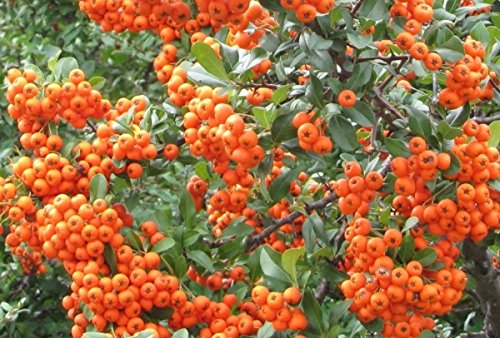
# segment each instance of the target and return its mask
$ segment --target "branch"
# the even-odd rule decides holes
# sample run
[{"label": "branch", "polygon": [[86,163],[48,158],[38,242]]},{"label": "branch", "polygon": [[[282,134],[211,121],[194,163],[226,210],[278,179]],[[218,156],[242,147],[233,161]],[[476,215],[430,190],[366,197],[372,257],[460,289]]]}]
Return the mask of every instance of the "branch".
[{"label": "branch", "polygon": [[329,284],[326,278],[322,278],[320,283],[315,291],[315,298],[321,303],[324,299],[329,290]]},{"label": "branch", "polygon": [[463,333],[458,337],[463,338],[488,338],[488,336],[483,332],[478,332],[476,333]]},{"label": "branch", "polygon": [[495,115],[486,117],[474,117],[473,120],[479,123],[488,124],[492,123],[492,122],[500,120],[500,114]]},{"label": "branch", "polygon": [[395,116],[400,119],[404,119],[404,118],[398,110],[393,106],[383,97],[381,92],[381,88],[377,87],[376,86],[373,90],[373,91],[375,95],[375,99],[385,108]]},{"label": "branch", "polygon": [[87,119],[87,124],[91,129],[95,134],[97,131],[97,130],[94,124],[88,120]]},{"label": "branch", "polygon": [[354,6],[351,11],[351,16],[353,16],[354,17],[360,8],[363,3],[363,0],[359,0]]},{"label": "branch", "polygon": [[493,79],[491,79],[490,77],[489,82],[498,94],[499,92],[500,94],[500,90],[499,88]]},{"label": "branch", "polygon": [[[293,221],[302,215],[299,211],[294,211],[287,216],[280,219],[271,225],[267,227],[260,233],[250,237],[249,235],[246,245],[247,251],[255,245],[262,243],[263,240],[283,225],[294,222]],[[321,199],[306,205],[305,209],[308,214],[315,210],[325,208],[329,204],[333,202],[340,197],[334,192],[332,192],[325,197]],[[380,172],[384,178],[390,168],[391,157],[389,156]]]},{"label": "branch", "polygon": [[492,266],[491,259],[491,255],[486,247],[482,247],[467,239],[463,244],[462,251],[464,256],[467,260],[471,261],[475,264],[469,271],[476,281],[476,291],[478,295],[485,318],[484,325],[484,333],[483,337],[487,338],[500,337],[500,279],[498,271]]},{"label": "branch", "polygon": [[387,63],[389,63],[393,61],[401,60],[405,60],[405,61],[409,59],[409,56],[405,55],[391,55],[387,56],[383,56],[367,57],[361,57],[356,60],[358,62],[364,62],[378,60],[383,61]]},{"label": "branch", "polygon": [[[302,215],[299,211],[294,211],[287,216],[278,220],[278,221],[267,227],[260,233],[254,236],[250,237],[249,236],[246,246],[248,250],[255,245],[260,243],[267,237],[283,225],[294,222],[293,221]],[[337,193],[333,192],[327,196],[319,200],[309,204],[305,206],[306,213],[311,213],[313,210],[325,208],[326,206],[338,198]]]},{"label": "branch", "polygon": [[[389,75],[379,87],[378,87],[382,92],[385,88],[394,77],[394,74],[389,74]],[[406,58],[400,60],[400,62],[396,68],[395,67],[394,71],[396,74],[400,71],[403,66],[410,58],[408,55]]]}]

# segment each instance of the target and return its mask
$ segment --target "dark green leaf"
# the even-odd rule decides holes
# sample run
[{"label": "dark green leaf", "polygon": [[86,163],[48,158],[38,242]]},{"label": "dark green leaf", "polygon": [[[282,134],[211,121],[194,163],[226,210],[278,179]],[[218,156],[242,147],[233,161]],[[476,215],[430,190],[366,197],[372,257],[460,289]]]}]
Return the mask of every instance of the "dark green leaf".
[{"label": "dark green leaf", "polygon": [[311,75],[308,87],[307,85],[305,96],[313,106],[317,108],[320,108],[324,106],[323,93],[323,86],[320,80],[315,76],[311,74]]},{"label": "dark green leaf", "polygon": [[490,39],[490,35],[485,25],[482,21],[479,21],[472,29],[470,32],[471,37],[476,40],[481,42],[485,48],[489,45]]},{"label": "dark green leaf", "polygon": [[113,247],[108,243],[106,243],[104,253],[104,257],[107,265],[110,267],[112,274],[116,274],[117,272],[117,261],[115,253]]},{"label": "dark green leaf", "polygon": [[195,209],[193,200],[190,194],[189,194],[187,190],[183,190],[181,193],[179,205],[179,210],[183,218],[183,219],[188,227],[192,225],[194,219]]},{"label": "dark green leaf", "polygon": [[304,293],[302,303],[304,311],[308,319],[310,325],[322,333],[324,330],[324,324],[322,318],[322,313],[320,305],[314,296],[314,295],[310,289],[306,289]]},{"label": "dark green leaf", "polygon": [[373,332],[380,332],[382,331],[384,326],[384,321],[380,318],[378,318],[368,323],[363,323],[363,325],[368,331]]},{"label": "dark green leaf", "polygon": [[271,183],[269,190],[272,200],[276,202],[280,200],[288,194],[290,190],[290,185],[293,180],[297,179],[299,173],[303,170],[302,166],[298,166],[280,175],[274,180]]},{"label": "dark green leaf", "polygon": [[340,147],[344,151],[351,152],[359,147],[357,136],[353,125],[344,117],[340,115],[334,115],[330,120],[328,127],[332,138],[335,145]]},{"label": "dark green leaf", "polygon": [[446,120],[449,124],[450,126],[455,127],[460,127],[468,120],[470,113],[470,106],[468,102],[463,106],[463,108],[450,113],[446,116]]},{"label": "dark green leaf", "polygon": [[412,155],[404,141],[397,139],[389,138],[385,138],[384,140],[386,148],[391,155],[395,157],[401,156],[406,158]]},{"label": "dark green leaf", "polygon": [[219,79],[226,80],[228,79],[228,75],[224,67],[223,62],[217,55],[213,49],[208,45],[202,42],[196,42],[191,48],[191,52],[193,53],[197,60],[202,66],[205,70]]},{"label": "dark green leaf", "polygon": [[348,108],[342,108],[342,112],[354,122],[362,126],[372,126],[375,121],[375,116],[371,108],[363,101],[358,100],[355,106]]},{"label": "dark green leaf", "polygon": [[375,21],[377,21],[383,19],[385,14],[387,13],[386,9],[385,2],[384,0],[365,0],[367,1],[363,1],[363,3],[359,11],[359,16],[364,18],[371,19]]},{"label": "dark green leaf", "polygon": [[262,270],[265,275],[270,277],[274,279],[289,284],[291,281],[289,276],[272,258],[265,247],[261,252],[260,258],[260,262]]},{"label": "dark green leaf", "polygon": [[438,134],[442,136],[445,140],[452,140],[457,136],[459,136],[463,134],[463,130],[460,128],[455,127],[451,127],[446,121],[441,121],[438,126],[437,130]]},{"label": "dark green leaf", "polygon": [[279,144],[285,141],[296,137],[297,133],[295,128],[292,123],[293,116],[295,115],[291,113],[289,114],[281,115],[272,123],[271,130],[271,137],[274,143]]},{"label": "dark green leaf", "polygon": [[451,152],[447,152],[450,156],[451,160],[450,167],[446,170],[443,172],[447,175],[453,175],[457,173],[460,169],[461,165],[460,161],[455,154]]},{"label": "dark green leaf", "polygon": [[406,235],[403,239],[403,241],[398,251],[398,256],[402,261],[407,262],[414,256],[415,252],[415,246],[413,238],[411,235]]},{"label": "dark green leaf", "polygon": [[161,253],[168,250],[173,247],[176,243],[175,240],[169,237],[165,238],[164,238],[156,243],[151,249],[151,251],[158,253]]},{"label": "dark green leaf", "polygon": [[97,174],[92,177],[90,184],[89,190],[90,196],[90,202],[92,203],[97,199],[104,199],[107,193],[107,182],[106,177],[102,174]]},{"label": "dark green leaf", "polygon": [[418,251],[415,255],[413,259],[420,262],[423,266],[427,266],[435,262],[435,261],[437,257],[436,251],[432,248],[425,248],[425,249]]},{"label": "dark green leaf", "polygon": [[458,61],[460,59],[464,56],[464,50],[462,42],[457,36],[453,36],[433,50],[436,52],[442,57],[443,61],[454,62]]},{"label": "dark green leaf", "polygon": [[200,250],[195,250],[187,253],[187,257],[197,263],[209,272],[212,273],[215,271],[214,268],[211,258],[204,252]]}]

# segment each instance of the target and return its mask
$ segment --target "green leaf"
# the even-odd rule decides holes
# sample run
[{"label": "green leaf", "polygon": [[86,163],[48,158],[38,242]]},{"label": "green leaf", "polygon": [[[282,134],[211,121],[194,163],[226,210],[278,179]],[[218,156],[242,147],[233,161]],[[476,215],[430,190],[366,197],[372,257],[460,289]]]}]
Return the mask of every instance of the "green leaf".
[{"label": "green leaf", "polygon": [[215,271],[214,268],[213,263],[210,257],[204,252],[200,250],[195,250],[187,253],[187,257],[197,263],[202,267],[206,269],[208,272],[212,273]]},{"label": "green leaf", "polygon": [[267,250],[271,250],[273,249],[264,248],[261,253],[260,258],[260,262],[263,273],[267,276],[279,281],[283,282],[287,284],[291,282],[289,275],[273,260]]},{"label": "green leaf", "polygon": [[58,49],[58,51],[52,55],[48,61],[48,64],[47,64],[50,71],[53,73],[55,72],[55,68],[60,55],[62,51],[61,49]]},{"label": "green leaf", "polygon": [[130,245],[133,249],[137,250],[141,250],[143,249],[141,240],[140,239],[135,231],[130,228],[124,228],[124,234],[130,243]]},{"label": "green leaf", "polygon": [[280,200],[288,194],[290,189],[290,185],[293,180],[297,179],[299,173],[303,170],[302,166],[298,166],[280,175],[274,180],[271,182],[269,190],[272,200],[276,202]]},{"label": "green leaf", "polygon": [[464,56],[464,50],[462,42],[457,36],[452,36],[452,37],[434,49],[435,53],[436,52],[442,57],[443,61],[456,62]]},{"label": "green leaf", "polygon": [[253,107],[252,109],[252,113],[255,117],[261,124],[264,128],[267,128],[272,125],[278,114],[278,110],[274,109],[268,109],[261,107]]},{"label": "green leaf", "polygon": [[363,2],[363,3],[359,11],[359,17],[370,19],[377,21],[383,19],[387,12],[384,0],[367,0]]},{"label": "green leaf", "polygon": [[107,191],[107,182],[106,177],[102,174],[97,174],[92,177],[92,178],[90,182],[89,193],[90,191],[90,203],[92,203],[97,199],[103,199],[106,197]]},{"label": "green leaf", "polygon": [[110,268],[112,272],[112,274],[116,274],[117,270],[117,262],[116,255],[112,246],[108,243],[106,243],[104,253],[104,257],[107,264]]},{"label": "green leaf", "polygon": [[450,126],[455,127],[460,127],[469,119],[470,111],[470,104],[467,102],[463,107],[462,109],[456,110],[450,113],[446,116],[446,120],[449,124]]},{"label": "green leaf", "polygon": [[58,60],[55,66],[54,71],[55,76],[57,81],[58,80],[63,79],[67,79],[71,70],[79,68],[79,67],[78,63],[76,59],[72,57],[66,57],[59,60]]},{"label": "green leaf", "polygon": [[323,336],[324,324],[322,318],[322,311],[320,305],[314,296],[314,295],[310,289],[306,289],[304,293],[302,304],[304,312],[306,315],[311,326],[322,333],[321,336]]},{"label": "green leaf", "polygon": [[351,304],[352,304],[352,300],[345,300],[347,301],[342,301],[336,302],[330,313],[330,323],[336,323],[349,311],[347,311]]},{"label": "green leaf", "polygon": [[483,21],[479,21],[471,30],[470,33],[471,37],[476,40],[481,42],[485,48],[487,47],[490,41],[490,35]]},{"label": "green leaf", "polygon": [[498,192],[500,192],[500,179],[495,179],[497,180],[491,180],[486,183],[489,185],[489,187]]},{"label": "green leaf", "polygon": [[432,331],[428,330],[423,330],[420,334],[419,338],[435,338],[436,336]]},{"label": "green leaf", "polygon": [[277,144],[281,144],[283,142],[291,139],[296,137],[297,133],[296,128],[293,126],[292,121],[294,114],[291,113],[279,116],[272,124],[271,129],[271,137],[273,142]]},{"label": "green leaf", "polygon": [[195,212],[194,202],[191,196],[187,190],[183,190],[181,193],[179,205],[179,210],[182,216],[184,221],[189,228],[193,223]]},{"label": "green leaf", "polygon": [[158,253],[158,254],[168,250],[173,247],[176,243],[175,240],[169,237],[165,238],[164,238],[156,243],[151,249],[151,251]]},{"label": "green leaf", "polygon": [[373,332],[380,332],[382,331],[384,326],[384,321],[380,318],[378,318],[368,323],[363,323],[363,325],[368,331]]},{"label": "green leaf", "polygon": [[451,152],[447,152],[450,156],[451,160],[450,167],[446,170],[443,172],[447,175],[453,175],[457,173],[460,169],[461,165],[460,161],[455,154]]},{"label": "green leaf", "polygon": [[330,120],[328,125],[331,137],[332,137],[334,144],[339,146],[343,151],[351,152],[359,147],[357,136],[353,125],[344,117],[340,115],[334,115]]},{"label": "green leaf", "polygon": [[265,324],[260,328],[259,329],[257,333],[257,338],[270,338],[274,336],[275,331],[271,323],[272,322],[265,322]]},{"label": "green leaf", "polygon": [[282,255],[282,265],[284,270],[289,273],[295,286],[298,286],[296,266],[297,261],[305,252],[305,248],[303,247],[301,248],[291,248],[285,251]]},{"label": "green leaf", "polygon": [[438,126],[437,130],[438,134],[442,136],[444,140],[452,140],[457,136],[459,136],[463,134],[463,130],[460,128],[450,126],[446,121],[441,121]]},{"label": "green leaf", "polygon": [[142,331],[137,333],[132,337],[136,338],[152,338],[156,335],[155,334],[151,329],[146,329]]},{"label": "green leaf", "polygon": [[427,115],[417,110],[411,109],[408,113],[409,117],[408,126],[411,132],[415,135],[420,136],[424,138],[432,134],[432,125],[430,120]]},{"label": "green leaf", "polygon": [[403,234],[404,233],[408,231],[414,227],[414,226],[418,224],[419,221],[417,217],[413,216],[411,217],[409,217],[405,222],[405,224],[402,230]]},{"label": "green leaf", "polygon": [[105,333],[95,332],[86,332],[83,334],[83,338],[106,338],[108,337]]},{"label": "green leaf", "polygon": [[222,238],[227,238],[231,236],[235,236],[240,237],[248,235],[254,232],[255,230],[254,228],[244,222],[245,218],[246,217],[237,217],[239,218],[233,220],[224,230],[222,234]]},{"label": "green leaf", "polygon": [[292,86],[293,85],[284,85],[286,86],[281,86],[273,92],[272,98],[272,102],[277,105],[279,104],[288,98],[289,93]]},{"label": "green leaf", "polygon": [[433,249],[428,247],[424,249],[417,252],[413,258],[414,260],[418,261],[424,266],[428,266],[433,263],[434,263],[437,257],[436,251]]},{"label": "green leaf", "polygon": [[93,77],[88,80],[94,90],[100,90],[104,87],[106,80],[104,77],[100,76],[96,76],[94,77]]},{"label": "green leaf", "polygon": [[389,138],[385,138],[384,140],[386,148],[391,155],[395,157],[401,156],[406,158],[411,156],[412,155],[404,141],[397,139]]},{"label": "green leaf", "polygon": [[217,77],[213,75],[206,70],[200,64],[196,64],[192,66],[187,70],[187,77],[191,80],[197,83],[211,86],[222,87],[227,85],[227,83],[221,80]]},{"label": "green leaf", "polygon": [[208,180],[210,177],[210,175],[208,169],[208,164],[205,162],[203,162],[199,161],[201,162],[196,163],[195,167],[194,167],[196,175],[198,175],[200,178],[204,180]]},{"label": "green leaf", "polygon": [[402,261],[407,262],[414,256],[415,252],[415,246],[413,238],[411,235],[406,235],[403,239],[403,241],[398,251],[398,256]]},{"label": "green leaf", "polygon": [[217,55],[213,49],[208,45],[202,42],[197,42],[191,47],[191,51],[203,68],[211,74],[215,76],[216,78],[225,80],[229,79],[228,75],[224,67],[223,62]]},{"label": "green leaf", "polygon": [[495,121],[489,125],[490,127],[491,135],[489,141],[489,146],[492,147],[497,148],[500,142],[500,121]]},{"label": "green leaf", "polygon": [[40,68],[39,67],[35,65],[30,63],[26,63],[24,67],[24,69],[29,69],[33,70],[36,74],[36,79],[35,83],[40,85],[44,83],[45,79],[44,75]]},{"label": "green leaf", "polygon": [[347,32],[347,37],[349,41],[356,49],[360,49],[360,50],[365,48],[371,44],[372,40],[371,36],[368,36],[362,35],[356,32],[352,33]]},{"label": "green leaf", "polygon": [[317,108],[321,108],[324,107],[323,92],[323,86],[321,82],[315,75],[311,74],[309,84],[306,89],[305,96],[313,106]]},{"label": "green leaf", "polygon": [[355,106],[348,108],[342,108],[342,112],[354,122],[362,126],[372,126],[375,122],[375,116],[372,109],[367,105],[364,101],[358,100]]},{"label": "green leaf", "polygon": [[174,333],[172,337],[173,338],[189,338],[189,334],[188,330],[184,328],[184,329],[179,330]]}]

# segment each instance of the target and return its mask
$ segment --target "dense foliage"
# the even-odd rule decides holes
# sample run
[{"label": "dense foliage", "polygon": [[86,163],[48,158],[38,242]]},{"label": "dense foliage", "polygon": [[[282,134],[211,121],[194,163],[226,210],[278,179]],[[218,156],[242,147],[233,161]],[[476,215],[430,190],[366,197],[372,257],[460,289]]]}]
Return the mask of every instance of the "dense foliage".
[{"label": "dense foliage", "polygon": [[12,337],[125,337],[344,337],[375,336],[394,337],[495,337],[500,335],[500,265],[498,258],[500,219],[499,103],[500,17],[493,1],[373,0],[344,1],[324,0],[194,0],[36,0],[1,2],[0,55],[3,87],[0,138],[0,283],[0,335]]}]

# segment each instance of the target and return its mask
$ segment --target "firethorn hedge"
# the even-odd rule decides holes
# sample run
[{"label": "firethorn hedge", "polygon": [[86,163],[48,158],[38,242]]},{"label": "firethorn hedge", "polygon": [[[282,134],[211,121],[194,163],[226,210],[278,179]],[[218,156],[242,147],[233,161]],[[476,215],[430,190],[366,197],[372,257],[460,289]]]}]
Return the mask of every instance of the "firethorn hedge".
[{"label": "firethorn hedge", "polygon": [[495,1],[386,0],[194,0],[37,0],[0,3],[0,56],[3,74],[0,139],[0,295],[0,335],[8,337],[200,337],[204,338],[271,337],[500,337],[500,259],[500,158],[499,85],[500,15]]}]

